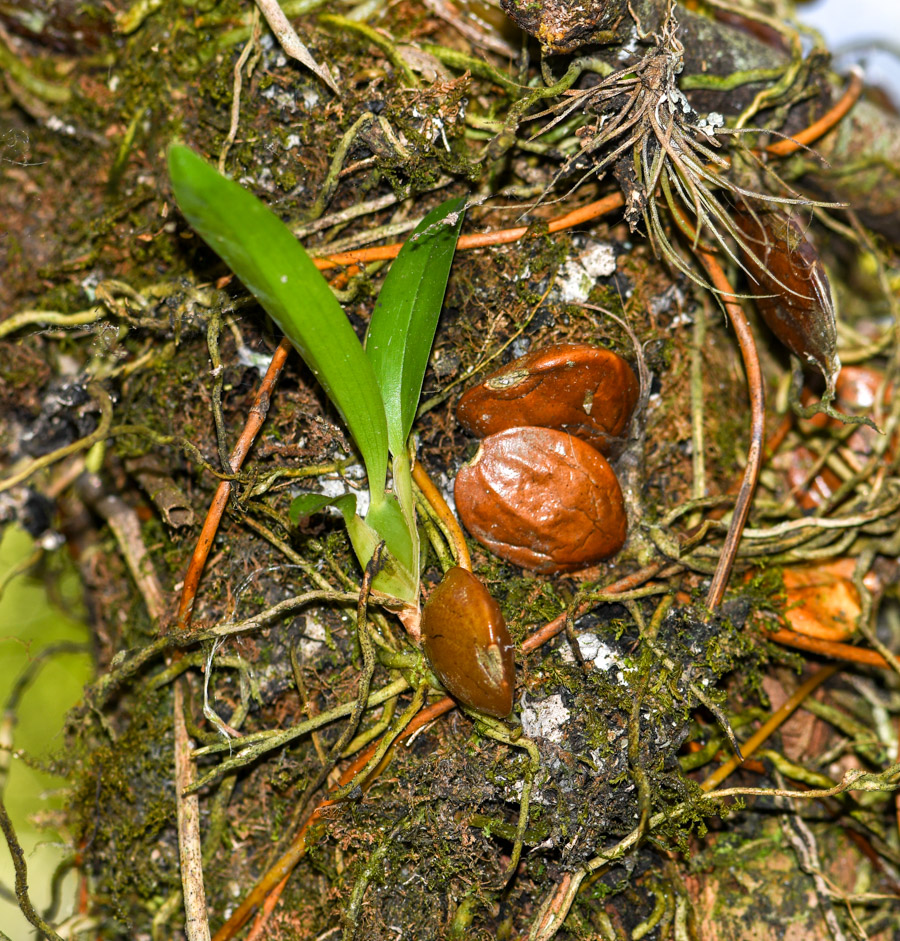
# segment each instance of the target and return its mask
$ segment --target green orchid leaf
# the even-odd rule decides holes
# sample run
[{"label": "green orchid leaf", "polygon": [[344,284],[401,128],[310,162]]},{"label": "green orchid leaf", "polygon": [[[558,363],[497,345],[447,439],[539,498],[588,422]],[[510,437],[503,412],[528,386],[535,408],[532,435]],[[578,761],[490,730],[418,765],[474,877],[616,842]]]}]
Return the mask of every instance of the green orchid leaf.
[{"label": "green orchid leaf", "polygon": [[391,267],[378,297],[367,334],[365,347],[380,387],[387,417],[390,450],[396,455],[405,448],[416,412],[464,212],[464,199],[453,199],[445,202],[427,215],[404,245]]},{"label": "green orchid leaf", "polygon": [[354,513],[344,513],[344,522],[354,550],[361,568],[365,568],[382,539],[380,535],[359,516]]},{"label": "green orchid leaf", "polygon": [[376,590],[400,599],[415,606],[418,602],[419,586],[419,580],[417,576],[395,564],[395,560],[389,556],[384,567],[372,581],[372,588]]},{"label": "green orchid leaf", "polygon": [[296,526],[300,521],[330,506],[338,507],[344,517],[356,515],[356,495],[352,493],[347,493],[337,497],[329,497],[323,494],[311,493],[305,493],[296,497],[291,503],[289,510],[289,517],[292,525]]},{"label": "green orchid leaf", "polygon": [[178,205],[187,220],[238,276],[296,348],[337,409],[364,459],[373,503],[381,502],[384,491],[388,458],[388,439],[386,419],[378,382],[370,362],[341,307],[312,260],[281,220],[251,193],[226,178],[183,145],[171,145],[168,152],[169,173]]},{"label": "green orchid leaf", "polygon": [[403,567],[411,571],[416,569],[418,545],[414,546],[409,526],[397,498],[394,494],[388,493],[382,502],[371,507],[366,516],[366,522],[376,530],[383,538],[389,551]]},{"label": "green orchid leaf", "polygon": [[384,541],[387,549],[382,569],[372,582],[373,588],[414,603],[418,596],[418,567],[413,564],[418,547],[413,548],[411,534],[394,494],[385,494],[385,500],[371,508],[365,520],[356,514],[356,494],[348,493],[335,497],[314,493],[304,493],[294,498],[289,509],[289,517],[294,526],[301,520],[332,505],[341,512],[353,548],[361,567],[365,568],[380,542]]},{"label": "green orchid leaf", "polygon": [[[371,511],[364,520],[354,513],[344,515],[345,524],[356,555],[362,568],[366,566],[380,543],[384,540],[387,551],[384,555],[381,569],[372,581],[372,588],[413,603],[417,600],[419,588],[418,569],[412,570],[398,560],[398,554],[403,554],[403,544],[409,544],[409,531],[399,534],[400,547],[396,545],[395,532],[384,532],[370,525]],[[390,497],[381,506],[386,505],[394,498]]]}]

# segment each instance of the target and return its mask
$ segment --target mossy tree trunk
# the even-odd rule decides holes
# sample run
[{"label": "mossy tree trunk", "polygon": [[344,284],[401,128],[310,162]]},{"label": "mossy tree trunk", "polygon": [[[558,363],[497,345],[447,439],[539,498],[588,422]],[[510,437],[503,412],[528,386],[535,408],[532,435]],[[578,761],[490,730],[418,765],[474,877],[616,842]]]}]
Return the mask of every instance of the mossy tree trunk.
[{"label": "mossy tree trunk", "polygon": [[[165,146],[182,139],[269,203],[317,256],[400,240],[428,210],[451,194],[470,197],[466,232],[529,226],[521,239],[457,254],[416,428],[419,457],[444,490],[478,444],[458,426],[452,409],[462,388],[523,351],[563,340],[601,344],[644,368],[644,401],[617,464],[629,511],[629,540],[620,555],[574,576],[529,574],[473,544],[476,570],[502,607],[517,644],[517,706],[505,732],[455,710],[394,751],[378,776],[317,818],[267,929],[271,938],[315,938],[337,929],[358,938],[551,937],[537,927],[575,873],[585,881],[559,937],[711,937],[697,919],[717,918],[721,938],[759,937],[802,915],[808,938],[849,917],[808,870],[831,853],[872,892],[895,893],[896,831],[889,795],[876,793],[864,812],[854,798],[826,805],[841,829],[788,825],[774,834],[758,804],[709,825],[721,807],[697,788],[728,741],[696,694],[704,690],[742,738],[805,661],[767,638],[764,615],[785,604],[781,568],[848,558],[861,619],[889,646],[898,639],[896,603],[874,604],[895,582],[898,471],[892,453],[871,440],[834,443],[823,424],[791,422],[786,403],[788,356],[752,313],[770,399],[768,429],[790,428],[772,448],[751,521],[754,532],[801,517],[795,499],[832,452],[844,498],[815,512],[847,524],[747,541],[725,605],[711,615],[698,606],[722,544],[714,498],[727,506],[747,450],[746,387],[738,350],[697,263],[662,207],[660,230],[696,280],[661,255],[641,212],[657,195],[640,189],[641,137],[597,172],[624,136],[594,149],[633,87],[603,85],[621,68],[623,84],[677,21],[681,69],[664,46],[693,136],[733,162],[712,172],[763,194],[852,203],[854,213],[794,206],[828,263],[840,310],[842,356],[898,380],[893,323],[898,206],[897,119],[871,96],[821,142],[776,165],[735,149],[768,137],[705,133],[721,122],[793,135],[828,110],[844,88],[821,48],[805,52],[793,30],[754,7],[741,14],[723,4],[596,3],[572,25],[566,4],[474,3],[374,2],[333,10],[314,0],[282,4],[316,62],[329,66],[340,94],[284,53],[250,2],[33,3],[29,11],[0,8],[3,233],[0,239],[0,435],[4,465],[0,513],[36,532],[58,531],[80,567],[96,645],[97,679],[71,720],[61,766],[71,780],[69,823],[98,937],[184,936],[173,759],[173,703],[197,749],[206,908],[214,932],[297,835],[328,787],[312,793],[347,710],[309,734],[268,738],[354,701],[361,663],[352,595],[363,578],[338,520],[325,516],[291,526],[290,497],[304,490],[360,489],[359,463],[336,415],[297,356],[288,360],[217,532],[187,632],[174,616],[203,519],[279,339],[263,313],[177,214],[166,179]],[[890,765],[897,679],[877,670],[834,686],[823,708],[834,710],[813,754],[774,745],[775,760],[739,782],[770,787],[784,775],[819,788],[854,764],[874,774]],[[352,754],[400,723],[424,670],[398,621],[379,614],[378,702],[366,714]],[[329,272],[351,322],[362,335],[384,270],[380,260]],[[622,188],[628,200],[623,210],[550,234],[547,221]],[[528,637],[568,610],[571,636],[522,652]],[[231,627],[311,590],[338,597]],[[509,873],[525,789],[532,795],[521,863]],[[857,399],[885,428],[895,428],[896,406]],[[611,599],[603,587],[641,571],[634,594]],[[887,911],[873,901],[858,915],[876,937]],[[440,578],[440,555],[429,549],[426,590]],[[883,455],[876,486],[863,473],[873,453]],[[861,827],[874,862],[849,848]],[[718,916],[717,904],[746,910],[742,921]],[[850,706],[848,690],[866,687],[865,702]],[[721,252],[743,292],[747,277]],[[760,864],[760,854],[778,851],[778,867]],[[802,872],[784,851],[806,852]],[[807,912],[810,888],[822,908]]]}]

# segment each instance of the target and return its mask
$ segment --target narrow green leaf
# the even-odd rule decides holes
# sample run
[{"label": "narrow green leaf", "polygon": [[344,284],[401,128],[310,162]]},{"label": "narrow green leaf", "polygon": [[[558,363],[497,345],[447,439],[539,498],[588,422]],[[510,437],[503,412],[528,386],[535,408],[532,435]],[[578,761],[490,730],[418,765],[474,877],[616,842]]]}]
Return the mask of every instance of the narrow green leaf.
[{"label": "narrow green leaf", "polygon": [[378,506],[372,506],[366,516],[366,522],[376,530],[385,541],[389,551],[404,568],[413,571],[417,568],[417,560],[418,544],[414,549],[409,525],[394,494],[388,493]]},{"label": "narrow green leaf", "polygon": [[[386,493],[383,502],[371,507],[364,521],[367,528],[372,531],[372,550],[381,540],[385,541],[387,549],[403,567],[413,570],[415,561],[410,531],[396,497],[391,493]],[[338,508],[348,526],[356,513],[357,500],[355,493],[346,493],[336,497],[331,497],[317,493],[303,493],[294,498],[290,505],[289,516],[291,523],[296,526],[302,520],[329,507]],[[359,560],[364,566],[371,556],[371,551]]]},{"label": "narrow green leaf", "polygon": [[351,518],[345,514],[345,523],[355,552],[363,569],[372,557],[378,544],[383,540],[387,550],[383,558],[383,566],[372,582],[372,587],[412,603],[416,603],[419,595],[419,578],[418,565],[411,567],[408,562],[410,535],[393,494],[387,494],[385,500],[377,507],[372,507],[364,520],[355,514]]},{"label": "narrow green leaf", "polygon": [[329,497],[323,494],[313,493],[304,493],[294,498],[289,509],[289,517],[292,525],[296,526],[300,520],[308,517],[330,506],[336,506],[345,518],[349,515],[354,515],[356,511],[356,496],[352,493],[348,493],[335,497]]},{"label": "narrow green leaf", "polygon": [[388,456],[387,424],[377,379],[351,325],[313,261],[279,218],[252,194],[226,178],[183,145],[171,145],[168,152],[169,171],[178,206],[192,226],[225,261],[291,341],[337,409],[364,458],[373,505],[381,501],[384,493]]},{"label": "narrow green leaf", "polygon": [[389,555],[383,569],[372,581],[372,587],[377,590],[393,596],[414,605],[418,603],[419,587],[419,580],[417,576],[397,564],[393,557]]},{"label": "narrow green leaf", "polygon": [[[394,497],[388,493],[385,500],[376,508],[371,509],[365,520],[352,511],[348,512],[345,504],[338,504],[343,513],[345,523],[353,548],[362,568],[368,564],[380,542],[385,541],[386,549],[382,568],[372,581],[372,587],[415,604],[419,591],[418,568],[412,569],[403,560],[408,553],[410,535],[404,524],[399,532],[392,524],[399,518],[403,522]],[[373,512],[378,516],[383,508],[388,508],[382,520],[373,520]],[[383,529],[380,524],[387,522]]]},{"label": "narrow green leaf", "polygon": [[335,497],[314,493],[305,493],[296,497],[290,505],[289,516],[293,526],[301,520],[332,505],[342,514],[354,551],[363,569],[372,557],[379,543],[384,541],[387,549],[383,567],[373,581],[373,588],[414,603],[418,596],[418,572],[409,530],[396,498],[391,494],[386,494],[383,502],[370,510],[365,521],[356,514],[356,494],[348,493]]},{"label": "narrow green leaf", "polygon": [[372,315],[366,339],[366,352],[372,364],[381,392],[387,417],[390,449],[395,455],[405,448],[415,415],[464,212],[464,199],[453,199],[445,202],[427,215],[404,245],[391,267],[381,290]]}]

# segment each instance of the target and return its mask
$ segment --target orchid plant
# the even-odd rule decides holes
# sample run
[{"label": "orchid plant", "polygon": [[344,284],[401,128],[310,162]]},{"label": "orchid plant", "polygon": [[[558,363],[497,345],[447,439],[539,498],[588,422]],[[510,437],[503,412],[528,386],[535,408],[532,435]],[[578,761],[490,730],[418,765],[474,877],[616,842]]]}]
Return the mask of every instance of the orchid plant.
[{"label": "orchid plant", "polygon": [[424,218],[393,263],[378,296],[363,346],[321,272],[284,223],[252,193],[225,177],[185,146],[174,144],[168,150],[169,173],[178,206],[190,224],[235,273],[295,347],[339,413],[362,458],[366,471],[370,502],[365,517],[358,515],[354,493],[334,498],[309,493],[294,499],[290,512],[294,522],[333,504],[341,513],[359,564],[365,569],[382,541],[386,551],[372,587],[398,598],[418,612],[420,551],[408,444],[464,212],[464,199],[449,199]]}]

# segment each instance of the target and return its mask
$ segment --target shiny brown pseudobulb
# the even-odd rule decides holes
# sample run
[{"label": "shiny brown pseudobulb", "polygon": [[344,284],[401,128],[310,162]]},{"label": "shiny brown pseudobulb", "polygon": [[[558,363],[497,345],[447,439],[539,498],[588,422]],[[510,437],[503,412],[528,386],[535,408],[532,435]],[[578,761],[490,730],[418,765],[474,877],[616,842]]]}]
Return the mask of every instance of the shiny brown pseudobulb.
[{"label": "shiny brown pseudobulb", "polygon": [[460,468],[455,481],[455,501],[460,518],[473,536],[498,556],[530,570],[547,573],[573,571],[587,567],[619,551],[626,538],[627,520],[622,493],[616,476],[606,459],[595,449],[574,436],[552,429],[533,427],[512,428],[486,438],[472,462]]},{"label": "shiny brown pseudobulb", "polygon": [[743,208],[732,216],[754,258],[745,249],[743,262],[750,276],[750,288],[762,317],[781,342],[799,358],[816,366],[822,373],[829,389],[833,390],[840,365],[836,350],[837,339],[835,313],[829,280],[816,250],[796,220],[779,210]]},{"label": "shiny brown pseudobulb", "polygon": [[586,441],[605,454],[610,454],[626,431],[639,394],[639,384],[631,368],[625,360],[608,350],[587,344],[558,343],[524,355],[493,373],[462,395],[456,410],[457,419],[472,434],[482,438],[516,426],[541,426],[567,432]]},{"label": "shiny brown pseudobulb", "polygon": [[448,692],[462,704],[489,715],[504,718],[512,711],[515,680],[513,645],[499,606],[476,576],[461,567],[453,567],[447,571],[439,585],[430,594],[422,612],[422,634],[424,650],[434,672]]}]

